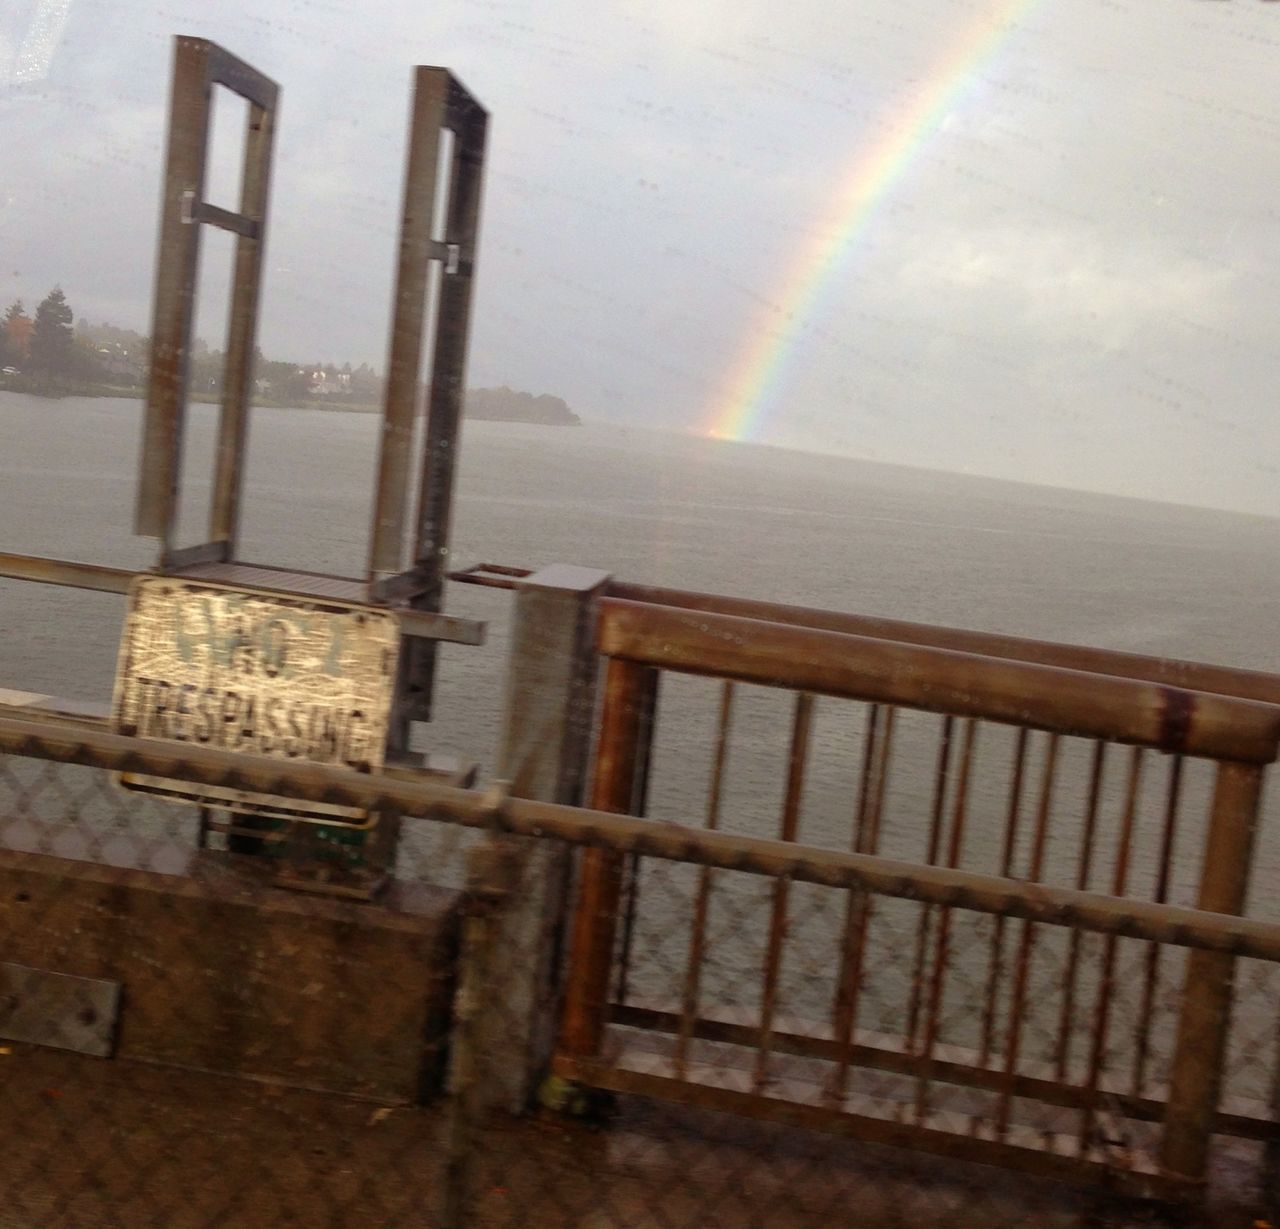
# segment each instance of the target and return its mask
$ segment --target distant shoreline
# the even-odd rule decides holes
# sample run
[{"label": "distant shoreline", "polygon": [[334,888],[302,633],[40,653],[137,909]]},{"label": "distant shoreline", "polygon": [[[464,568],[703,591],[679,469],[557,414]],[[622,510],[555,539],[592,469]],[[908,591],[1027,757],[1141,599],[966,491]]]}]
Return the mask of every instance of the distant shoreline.
[{"label": "distant shoreline", "polygon": [[[34,386],[25,379],[16,380],[0,378],[0,391],[12,392],[57,402],[70,398],[131,400],[145,400],[146,389],[87,383],[64,384],[54,391]],[[283,400],[258,396],[251,401],[252,407],[324,413],[347,412],[379,415],[384,407],[377,403],[330,400],[301,403],[294,400]],[[468,413],[464,412],[464,421],[486,421],[543,426],[577,426],[581,422],[537,417],[496,416],[490,413]],[[187,401],[202,404],[220,404],[221,397],[205,393],[190,393]]]}]

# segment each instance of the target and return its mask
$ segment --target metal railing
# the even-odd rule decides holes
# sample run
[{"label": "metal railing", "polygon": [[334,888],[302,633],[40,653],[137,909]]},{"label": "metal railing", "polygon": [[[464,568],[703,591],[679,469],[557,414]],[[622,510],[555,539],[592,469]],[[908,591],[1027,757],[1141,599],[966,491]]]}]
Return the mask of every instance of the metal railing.
[{"label": "metal railing", "polygon": [[[605,598],[600,602],[596,646],[607,661],[591,804],[604,811],[643,813],[650,776],[660,681],[677,674],[723,679],[713,741],[705,827],[719,828],[734,690],[757,685],[795,693],[776,833],[784,845],[797,841],[818,696],[869,704],[850,842],[855,856],[879,853],[895,734],[908,714],[941,713],[932,772],[932,799],[913,825],[928,832],[928,851],[909,877],[959,872],[980,734],[999,724],[1016,732],[1007,778],[1000,880],[1009,884],[1018,843],[1027,868],[1017,905],[994,907],[991,926],[965,925],[953,905],[886,913],[876,888],[797,908],[792,876],[778,876],[766,901],[737,899],[738,931],[730,937],[732,976],[713,967],[707,912],[726,887],[707,873],[682,888],[692,903],[682,977],[647,979],[633,969],[639,944],[674,958],[669,883],[613,852],[591,852],[583,861],[556,1071],[590,1083],[819,1124],[828,1129],[1060,1175],[1092,1176],[1144,1190],[1203,1181],[1217,1114],[1233,1004],[1233,959],[1201,949],[1189,955],[1180,985],[1161,944],[1150,945],[1123,978],[1117,941],[1092,944],[1096,918],[1078,919],[1062,942],[1049,944],[1029,919],[1013,937],[1007,924],[1044,892],[1047,848],[1068,740],[1087,740],[1079,803],[1077,887],[1087,886],[1096,854],[1107,752],[1127,743],[1109,871],[1113,901],[1128,894],[1145,759],[1153,750],[1170,754],[1151,907],[1166,909],[1186,777],[1204,760],[1212,771],[1195,903],[1204,914],[1241,914],[1245,905],[1263,774],[1280,741],[1280,707],[1150,682],[725,614]],[[1119,1116],[1159,1122],[1158,1131],[1114,1148],[1097,1131],[1104,1105]],[[868,1097],[850,1076],[855,1068],[894,1072],[915,1087]],[[712,976],[736,981],[729,1013],[704,1012],[699,995]],[[695,1058],[699,1041],[740,1047],[738,1083],[726,1089],[724,1059]],[[1039,739],[1039,780],[1030,832],[1018,832],[1032,769],[1030,737]],[[1256,1107],[1230,1127],[1253,1136],[1270,1130],[1270,1109]],[[827,965],[790,978],[786,967],[823,943]],[[768,930],[750,957],[742,949],[741,931],[764,915]],[[963,1026],[945,1018],[958,983],[967,983]],[[866,1022],[867,1003],[881,998],[879,1030]],[[1118,1048],[1116,1017],[1124,1006],[1132,1015]],[[904,953],[885,968],[885,950]],[[1044,1118],[1048,1106],[1073,1112]],[[1035,1055],[1027,1038],[1042,1033]],[[1048,960],[1051,980],[1035,971]]]},{"label": "metal railing", "polygon": [[[706,876],[715,876],[714,900],[733,895],[730,880],[749,882],[771,903],[789,893],[794,928],[838,922],[848,901],[931,910],[935,918],[950,916],[953,939],[969,918],[1035,926],[1037,932],[1141,951],[1150,943],[1197,958],[1247,961],[1250,973],[1238,977],[1237,997],[1274,1002],[1280,926],[1239,917],[883,857],[511,796],[504,791],[459,789],[402,769],[391,777],[267,760],[114,735],[102,729],[0,717],[0,792],[6,824],[40,811],[41,791],[54,791],[53,824],[93,829],[101,792],[63,774],[130,771],[395,813],[440,832],[473,829],[487,835],[467,873],[459,995],[454,1008],[454,1069],[434,1160],[444,1168],[421,1178],[436,1193],[399,1224],[508,1224],[494,1209],[494,1189],[520,1192],[522,1213],[564,1218],[578,1188],[609,1192],[620,1178],[605,1158],[582,1146],[580,1155],[549,1160],[530,1140],[513,1148],[509,1129],[490,1117],[484,1081],[509,1061],[509,1029],[516,1029],[498,953],[530,962],[539,940],[518,926],[519,901],[531,890],[529,851],[551,846],[584,851],[588,894],[592,859],[639,856],[662,870],[668,895],[690,920],[698,914]],[[638,1004],[613,1015],[609,1030],[670,1037],[667,1052],[573,1054],[571,1021],[555,1068],[559,1078],[629,1096],[639,1093],[695,1118],[667,1120],[662,1143],[645,1142],[645,1171],[657,1164],[652,1184],[620,1196],[611,1223],[638,1224],[636,1207],[661,1208],[669,1223],[688,1223],[671,1211],[673,1190],[706,1209],[728,1170],[747,1161],[794,1170],[794,1149],[761,1127],[729,1135],[699,1113],[724,1111],[751,1116],[763,1098],[751,1088],[754,1072],[731,1055],[767,1053],[769,1114],[796,1129],[838,1130],[831,1112],[831,1073],[857,1074],[847,1096],[881,1112],[842,1117],[846,1136],[940,1152],[962,1168],[951,1172],[947,1206],[964,1222],[993,1216],[998,1182],[964,1164],[996,1161],[1044,1175],[1075,1178],[1106,1165],[1121,1190],[1167,1197],[1199,1196],[1199,1186],[1147,1164],[1142,1152],[1170,1115],[1162,1099],[1067,1087],[1033,1073],[979,1078],[953,1047],[938,1046],[931,1055],[883,1049],[859,1032],[852,1047],[806,1035],[779,1010],[766,1037],[758,1021],[732,1019],[733,997],[723,977],[705,977],[692,1029],[679,1009],[647,1018]],[[1255,1150],[1276,1140],[1273,1110],[1223,1105],[1206,1126]],[[890,1189],[885,1174],[865,1170],[855,1151],[834,1171],[815,1171],[812,1190],[848,1200],[847,1180],[864,1200]],[[1237,1015],[1234,1027],[1248,1036],[1224,1055],[1239,1057],[1259,1087],[1275,1074],[1273,1046],[1259,1052],[1260,1035],[1274,1043],[1274,1024]],[[689,965],[637,947],[631,956],[633,978],[685,988]],[[926,1181],[918,1172],[896,1196],[905,1217],[913,1197],[925,1201],[908,1219],[926,1215],[943,1179],[935,1169]],[[1002,1101],[1013,1110],[1006,1135],[937,1128],[947,1115],[990,1121]],[[978,978],[948,1006],[971,1020],[981,1015],[987,983]],[[714,1177],[681,1169],[680,1148],[704,1150],[717,1166]],[[998,1196],[1017,1207],[1022,1221],[1040,1195],[1028,1189]],[[189,1028],[205,1027],[196,1002],[173,1000]],[[1042,1146],[1048,1135],[1084,1142],[1058,1153]],[[642,1146],[622,1126],[611,1154]],[[1029,1099],[1042,1104],[1030,1128],[1019,1117]],[[395,1201],[396,1187],[381,1183],[373,1206]],[[402,874],[439,874],[435,856],[428,866],[402,866]],[[874,961],[868,961],[864,1011],[874,997]],[[274,1190],[277,1170],[268,1166],[252,1180]],[[287,1132],[275,1145],[291,1156],[296,1135]],[[140,805],[119,795],[122,821]],[[691,1096],[699,1071],[717,1078]],[[674,1078],[677,1047],[683,1047],[684,1079]],[[100,1102],[99,1115],[110,1123],[117,1103]],[[562,1107],[574,1097],[555,1090],[549,1100]],[[298,1141],[315,1135],[299,1118]],[[1039,1134],[1041,1148],[1028,1146],[1027,1131]],[[812,892],[807,916],[795,907]]]},{"label": "metal railing", "polygon": [[[709,614],[722,614],[782,625],[837,632],[903,644],[952,650],[982,656],[1144,681],[1280,705],[1280,675],[1167,657],[1157,657],[1102,648],[874,616],[610,579],[605,595],[621,600]],[[535,574],[530,569],[501,564],[483,563],[449,574],[452,581],[514,591]]]},{"label": "metal railing", "polygon": [[83,765],[111,772],[132,772],[371,810],[392,810],[407,818],[437,821],[494,834],[558,840],[581,846],[818,885],[1009,916],[1037,922],[1280,962],[1280,926],[1242,917],[1044,885],[853,852],[846,852],[688,826],[673,818],[637,816],[511,796],[502,789],[462,789],[403,767],[390,776],[365,774],[330,766],[278,760],[114,734],[107,730],[0,716],[0,754],[55,763]]}]

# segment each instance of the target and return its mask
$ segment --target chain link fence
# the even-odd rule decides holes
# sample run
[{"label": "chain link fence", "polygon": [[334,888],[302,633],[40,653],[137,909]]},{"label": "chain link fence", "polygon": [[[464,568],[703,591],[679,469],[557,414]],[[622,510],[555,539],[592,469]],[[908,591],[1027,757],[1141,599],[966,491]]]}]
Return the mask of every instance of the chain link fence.
[{"label": "chain link fence", "polygon": [[[951,888],[941,870],[911,886],[849,876],[867,861],[799,845],[771,863],[764,843],[437,786],[249,764],[256,787],[396,808],[405,816],[394,884],[372,905],[272,887],[271,854],[233,855],[200,838],[200,812],[120,790],[113,768],[177,772],[181,756],[140,764],[137,741],[61,729],[33,742],[29,726],[0,759],[0,914],[5,967],[41,972],[2,1031],[0,1226],[553,1226],[1147,1224],[1165,1219],[1167,1207],[1054,1175],[976,1163],[970,1141],[1003,1141],[1026,1152],[1143,1167],[1159,1137],[1160,1092],[1171,1056],[1167,1029],[1153,1024],[1141,1080],[1134,1086],[1135,1033],[1151,951],[1168,965],[1152,1020],[1175,1016],[1187,950],[1169,937],[1236,953],[1236,1004],[1202,1219],[1243,1226],[1266,1218],[1276,1055],[1276,936],[1268,923],[1208,919],[1157,942],[1119,912],[1110,932],[1047,924],[1073,921],[1070,890],[1047,889],[1002,914]],[[624,962],[620,935],[611,968],[603,1045],[589,1063],[566,1051],[558,1024],[561,975],[548,993],[529,982],[552,948],[564,976],[568,936],[544,925],[548,869],[582,857],[584,848],[633,858],[637,907]],[[1111,986],[1097,1096],[1085,1109],[1049,1094],[1062,1070],[1085,1083],[1091,1054],[1062,1047],[1064,1017],[1096,1020],[1106,980]],[[829,1027],[851,909],[868,914],[856,1018],[844,1043]],[[786,894],[786,940],[770,992],[761,981],[778,894]],[[187,775],[225,780],[238,769],[214,756],[188,756]],[[690,1012],[690,947],[701,915],[707,956]],[[1018,976],[1025,1008],[1015,1062],[1007,1064]],[[1077,968],[1112,972],[1076,978],[1072,1004],[1064,1000],[1073,949]],[[50,971],[76,981],[58,1005],[47,985]],[[952,953],[940,982],[932,977],[942,944]],[[85,1034],[109,1039],[95,1056]]]}]

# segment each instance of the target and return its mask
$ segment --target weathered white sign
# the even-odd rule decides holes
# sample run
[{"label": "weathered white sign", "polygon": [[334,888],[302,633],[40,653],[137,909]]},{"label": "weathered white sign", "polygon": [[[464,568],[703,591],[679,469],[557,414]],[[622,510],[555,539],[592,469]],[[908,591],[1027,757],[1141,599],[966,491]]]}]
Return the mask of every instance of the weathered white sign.
[{"label": "weathered white sign", "polygon": [[[385,609],[227,586],[175,577],[139,576],[131,588],[116,677],[112,722],[117,732],[174,743],[372,771],[382,766],[395,677],[400,634],[394,613]],[[368,816],[353,809],[126,773],[119,778],[125,787],[187,802],[261,815],[361,825]]]}]

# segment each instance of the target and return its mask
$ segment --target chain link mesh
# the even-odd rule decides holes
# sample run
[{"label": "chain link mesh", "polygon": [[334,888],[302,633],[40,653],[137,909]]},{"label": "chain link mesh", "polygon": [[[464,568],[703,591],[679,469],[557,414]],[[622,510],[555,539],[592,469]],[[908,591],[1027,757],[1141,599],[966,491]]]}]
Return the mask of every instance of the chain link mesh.
[{"label": "chain link mesh", "polygon": [[[1005,1139],[1042,1150],[1052,1136],[1064,1151],[1117,1165],[1148,1163],[1159,1140],[1158,1109],[1180,998],[1184,950],[948,908],[650,857],[636,858],[630,942],[618,941],[602,1064],[611,1071],[668,1079],[670,1096],[602,1091],[544,1070],[555,1049],[529,1029],[547,999],[511,987],[543,958],[546,868],[576,852],[561,841],[507,838],[523,876],[496,889],[472,852],[493,840],[449,823],[405,821],[392,890],[376,905],[313,897],[270,886],[269,861],[199,848],[199,811],[122,791],[104,770],[11,755],[0,759],[3,962],[118,983],[124,991],[110,1060],[16,1038],[0,1042],[2,1229],[42,1226],[704,1226],[1151,1224],[1160,1207],[988,1164],[814,1130],[801,1119],[756,1120],[687,1089],[763,1095],[785,1106],[844,1109],[899,1130],[922,1125],[960,1141]],[[1276,966],[1241,958],[1222,1107],[1257,1138],[1215,1137],[1207,1221],[1250,1225],[1267,1214],[1263,1139],[1270,1138],[1276,1066]],[[1055,1082],[1086,1087],[1094,1051],[1103,1104],[1093,1115],[1027,1092]],[[841,972],[865,922],[855,1004],[845,1046],[835,1029]],[[771,923],[782,926],[767,1040],[761,1030]],[[689,959],[700,892],[707,892],[701,968],[691,992]],[[1162,970],[1149,1010],[1142,1000],[1153,950]],[[1098,1041],[1104,984],[1110,1002]]]}]

